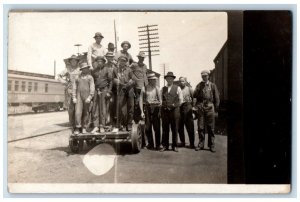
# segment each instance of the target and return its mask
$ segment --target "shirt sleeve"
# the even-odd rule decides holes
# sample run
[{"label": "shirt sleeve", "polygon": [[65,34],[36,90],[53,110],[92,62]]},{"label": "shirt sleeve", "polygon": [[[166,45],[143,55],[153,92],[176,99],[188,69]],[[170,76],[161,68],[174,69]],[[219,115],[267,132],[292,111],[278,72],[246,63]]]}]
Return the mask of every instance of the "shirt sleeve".
[{"label": "shirt sleeve", "polygon": [[162,103],[161,90],[160,92],[159,87],[156,87],[157,90],[156,90],[158,94],[157,96],[160,103]]},{"label": "shirt sleeve", "polygon": [[180,87],[177,87],[177,92],[179,99],[179,104],[181,105],[183,102],[183,96],[182,91]]},{"label": "shirt sleeve", "polygon": [[57,75],[57,80],[62,83],[65,84],[67,83],[66,79],[62,78],[65,77],[67,73],[67,69],[65,69]]},{"label": "shirt sleeve", "polygon": [[91,44],[88,48],[87,59],[87,61],[88,65],[92,67],[92,46]]},{"label": "shirt sleeve", "polygon": [[72,85],[72,95],[73,99],[77,97],[77,79],[74,79]]},{"label": "shirt sleeve", "polygon": [[90,94],[91,98],[94,96],[95,88],[94,80],[92,76],[89,76],[89,82],[90,90]]}]

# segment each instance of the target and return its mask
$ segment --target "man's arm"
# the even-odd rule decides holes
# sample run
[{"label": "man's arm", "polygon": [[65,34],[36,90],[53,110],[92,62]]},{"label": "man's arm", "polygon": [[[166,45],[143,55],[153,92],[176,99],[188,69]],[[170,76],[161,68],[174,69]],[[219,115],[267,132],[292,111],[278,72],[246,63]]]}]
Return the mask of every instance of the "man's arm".
[{"label": "man's arm", "polygon": [[88,48],[87,59],[87,61],[88,65],[92,67],[92,46],[91,44]]},{"label": "man's arm", "polygon": [[90,92],[90,96],[89,94],[90,99],[92,99],[94,95],[95,90],[95,86],[93,77],[89,75],[89,80]]},{"label": "man's arm", "polygon": [[57,79],[60,83],[65,84],[67,84],[67,80],[62,77],[65,77],[66,76],[68,72],[67,69],[64,69],[61,73],[57,74]]},{"label": "man's arm", "polygon": [[74,79],[72,85],[72,96],[73,100],[76,100],[77,94],[77,79]]},{"label": "man's arm", "polygon": [[181,105],[183,102],[183,96],[182,91],[180,87],[177,87],[177,93],[179,97],[179,104]]},{"label": "man's arm", "polygon": [[143,109],[144,97],[145,93],[145,89],[146,88],[142,87],[141,93],[139,101],[139,105],[141,112],[142,116],[144,113]]},{"label": "man's arm", "polygon": [[194,102],[194,98],[193,94],[194,96],[194,92],[192,88],[193,87],[189,87],[190,94],[191,98],[191,102],[192,106],[196,106],[193,104],[195,104]]}]

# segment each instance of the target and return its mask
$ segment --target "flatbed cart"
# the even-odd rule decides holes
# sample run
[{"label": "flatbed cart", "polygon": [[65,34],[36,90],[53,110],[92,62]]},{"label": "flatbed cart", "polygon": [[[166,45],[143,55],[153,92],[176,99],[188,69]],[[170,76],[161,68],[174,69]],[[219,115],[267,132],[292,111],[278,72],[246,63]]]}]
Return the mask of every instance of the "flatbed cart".
[{"label": "flatbed cart", "polygon": [[84,134],[80,133],[81,134],[77,135],[72,134],[69,139],[69,146],[72,152],[74,153],[78,153],[82,151],[83,149],[84,142],[90,147],[94,146],[98,143],[131,143],[132,151],[134,153],[139,153],[141,149],[142,145],[142,136],[144,132],[143,127],[144,129],[143,124],[139,122],[138,124],[134,123],[133,123],[131,131],[127,131],[111,132],[109,131],[101,133],[93,134],[88,132]]}]

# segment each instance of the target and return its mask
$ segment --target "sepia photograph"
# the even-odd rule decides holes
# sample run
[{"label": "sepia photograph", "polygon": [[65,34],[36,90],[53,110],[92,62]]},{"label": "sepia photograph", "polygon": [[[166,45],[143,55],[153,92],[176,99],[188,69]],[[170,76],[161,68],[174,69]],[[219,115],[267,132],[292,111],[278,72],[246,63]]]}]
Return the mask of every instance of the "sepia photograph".
[{"label": "sepia photograph", "polygon": [[[247,100],[242,98],[248,77],[243,76],[243,56],[243,32],[243,19],[248,20],[244,12],[206,11],[92,11],[36,11],[10,10],[8,21],[7,111],[7,184],[9,193],[215,193],[238,192],[227,184],[252,184],[249,172],[246,168],[248,161],[244,161],[250,139],[244,138],[243,117],[243,103],[247,104]],[[257,187],[251,192],[284,193],[290,192],[290,171],[286,171],[282,181],[254,182],[254,184],[271,184],[263,189]],[[278,154],[280,159],[287,164],[289,156],[283,157]],[[292,33],[286,24],[286,33]],[[240,193],[247,193],[245,186]],[[287,140],[283,146],[291,144]],[[249,71],[245,65],[244,72]]]}]

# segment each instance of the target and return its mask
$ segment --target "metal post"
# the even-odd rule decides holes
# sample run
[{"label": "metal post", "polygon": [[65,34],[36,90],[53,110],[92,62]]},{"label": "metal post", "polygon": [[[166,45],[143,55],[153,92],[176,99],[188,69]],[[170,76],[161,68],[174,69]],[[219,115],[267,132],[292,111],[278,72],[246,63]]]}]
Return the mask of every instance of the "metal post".
[{"label": "metal post", "polygon": [[115,19],[114,22],[114,28],[115,42],[115,52],[117,52],[117,46],[118,48],[117,43],[117,39],[116,28]]},{"label": "metal post", "polygon": [[149,31],[149,27],[147,24],[147,33],[148,45],[148,49],[149,63],[149,67],[151,71],[152,69],[152,60],[151,56],[150,41]]}]

